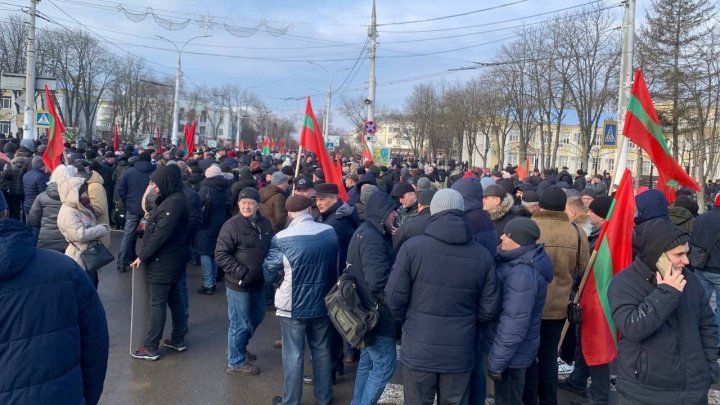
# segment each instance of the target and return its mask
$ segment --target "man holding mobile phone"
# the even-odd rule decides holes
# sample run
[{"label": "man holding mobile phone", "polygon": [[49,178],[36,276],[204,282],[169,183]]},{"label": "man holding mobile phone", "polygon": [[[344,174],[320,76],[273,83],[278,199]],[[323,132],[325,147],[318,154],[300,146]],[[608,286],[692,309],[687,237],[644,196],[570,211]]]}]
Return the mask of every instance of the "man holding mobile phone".
[{"label": "man holding mobile phone", "polygon": [[656,219],[647,222],[639,241],[639,251],[633,263],[612,279],[608,294],[613,319],[619,331],[619,341],[617,361],[618,378],[616,387],[622,403],[661,405],[706,403],[710,385],[717,382],[720,376],[717,360],[717,327],[707,298],[694,273],[684,269],[688,265],[689,235],[668,221]]}]

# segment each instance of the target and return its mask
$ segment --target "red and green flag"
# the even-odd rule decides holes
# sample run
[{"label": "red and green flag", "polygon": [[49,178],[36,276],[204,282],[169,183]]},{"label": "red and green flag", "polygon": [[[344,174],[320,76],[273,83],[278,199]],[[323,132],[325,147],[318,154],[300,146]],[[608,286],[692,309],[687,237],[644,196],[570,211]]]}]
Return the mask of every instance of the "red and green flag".
[{"label": "red and green flag", "polygon": [[617,331],[612,317],[607,293],[612,277],[632,264],[632,236],[635,212],[635,203],[631,172],[626,168],[595,246],[595,261],[588,275],[579,299],[583,312],[581,327],[581,345],[586,363],[590,366],[606,364],[614,360],[617,354]]},{"label": "red and green flag", "polygon": [[117,123],[114,124],[113,144],[113,148],[114,152],[115,152],[119,151],[120,147],[119,131]]},{"label": "red and green flag", "polygon": [[63,135],[65,130],[63,123],[57,113],[54,103],[47,85],[45,87],[45,92],[47,103],[47,107],[50,113],[50,119],[48,143],[42,157],[42,160],[46,167],[52,171],[58,166],[60,165],[64,151]]},{"label": "red and green flag", "polygon": [[518,179],[522,180],[523,179],[529,177],[530,158],[526,156],[526,161],[518,164],[517,169],[516,167],[516,172],[518,175]]},{"label": "red and green flag", "polygon": [[361,145],[361,151],[363,156],[366,161],[368,161],[372,162],[373,160],[373,155],[371,151],[369,149],[365,135],[364,134],[360,136],[362,136]]},{"label": "red and green flag", "polygon": [[267,138],[268,137],[265,137],[262,143],[262,149],[261,153],[264,155],[269,155],[270,153],[270,143]]},{"label": "red and green flag", "polygon": [[325,145],[320,128],[311,106],[310,98],[307,96],[306,105],[306,110],[300,137],[300,146],[307,149],[316,154],[319,163],[323,170],[326,183],[335,183],[338,187],[339,198],[346,202],[349,198],[342,180],[342,177],[335,168]]},{"label": "red and green flag", "polygon": [[194,139],[196,128],[196,121],[194,121],[190,124],[186,124],[184,128],[184,137],[180,141],[180,148],[183,152],[183,160],[187,160],[191,157],[193,153],[195,148]]},{"label": "red and green flag", "polygon": [[659,121],[646,84],[640,69],[637,68],[624,122],[623,134],[647,153],[659,172],[659,181],[658,188],[664,192],[670,202],[674,202],[675,189],[681,185],[700,192],[699,186],[674,159],[659,125]]}]

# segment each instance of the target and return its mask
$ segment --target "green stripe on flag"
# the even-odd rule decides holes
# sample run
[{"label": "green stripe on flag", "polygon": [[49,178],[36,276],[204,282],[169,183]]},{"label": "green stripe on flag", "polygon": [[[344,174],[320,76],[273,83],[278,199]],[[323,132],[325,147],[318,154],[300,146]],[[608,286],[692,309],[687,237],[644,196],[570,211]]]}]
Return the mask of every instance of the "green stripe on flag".
[{"label": "green stripe on flag", "polygon": [[593,269],[598,297],[614,341],[617,346],[617,337],[614,332],[616,328],[611,314],[611,310],[608,298],[608,291],[611,280],[613,276],[613,264],[609,246],[608,245],[607,237],[604,237],[598,250]]},{"label": "green stripe on flag", "polygon": [[632,113],[643,125],[648,132],[653,136],[662,147],[667,155],[672,155],[666,143],[664,135],[661,128],[657,125],[647,113],[638,99],[634,95],[630,95],[630,100],[628,104],[627,111]]},{"label": "green stripe on flag", "polygon": [[304,127],[305,127],[314,132],[315,130],[313,122],[311,118],[307,115],[305,115],[304,120]]}]

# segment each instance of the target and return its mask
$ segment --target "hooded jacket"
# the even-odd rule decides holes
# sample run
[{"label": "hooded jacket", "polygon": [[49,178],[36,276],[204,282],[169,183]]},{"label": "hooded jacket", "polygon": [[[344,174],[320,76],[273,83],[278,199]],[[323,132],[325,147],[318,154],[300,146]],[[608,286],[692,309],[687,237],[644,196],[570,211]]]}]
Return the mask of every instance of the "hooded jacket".
[{"label": "hooded jacket", "polygon": [[713,313],[703,289],[693,272],[684,269],[683,274],[687,282],[682,292],[663,284],[657,285],[654,264],[671,241],[683,234],[682,230],[664,220],[647,221],[647,228],[640,238],[640,251],[630,267],[613,277],[608,292],[608,296],[613,318],[620,334],[616,364],[618,377],[616,387],[619,393],[630,400],[642,403],[663,405],[688,404],[705,404],[710,386],[718,381],[720,374],[718,367],[717,330]]},{"label": "hooded jacket", "polygon": [[2,188],[8,191],[9,195],[23,195],[24,191],[23,177],[24,173],[24,166],[28,158],[16,156],[12,159],[10,164],[6,165],[2,174]]},{"label": "hooded jacket", "polygon": [[81,203],[79,199],[80,195],[80,190],[85,181],[82,177],[74,177],[63,181],[58,186],[59,195],[62,205],[58,214],[58,228],[69,244],[64,253],[74,259],[80,266],[84,268],[84,264],[81,258],[81,253],[87,249],[89,243],[95,240],[99,240],[109,233],[109,227],[97,224],[96,219],[92,211]]},{"label": "hooded jacket", "polygon": [[495,335],[488,356],[488,370],[500,373],[507,368],[524,369],[530,366],[537,355],[540,342],[540,324],[548,286],[553,278],[553,267],[541,244],[533,244],[506,252],[499,252],[496,256],[498,287],[501,292],[502,306],[498,322],[494,329]]},{"label": "hooded jacket", "polygon": [[695,218],[689,210],[683,207],[668,207],[668,215],[671,222],[675,225],[679,227],[688,234],[692,235],[695,222]]},{"label": "hooded jacket", "polygon": [[514,200],[511,194],[507,194],[501,202],[499,207],[492,211],[487,213],[489,214],[496,231],[497,236],[499,241],[500,236],[504,233],[505,226],[511,219],[515,218],[515,213],[513,212]]},{"label": "hooded jacket", "polygon": [[0,375],[0,404],[59,404],[63,405],[96,404],[100,398],[106,373],[109,343],[108,330],[103,306],[90,280],[72,260],[57,252],[33,248],[33,234],[29,227],[15,220],[0,220],[0,303],[0,322],[3,326],[0,338],[0,362],[4,370]]},{"label": "hooded jacket", "polygon": [[700,215],[696,221],[693,230],[691,240],[691,245],[702,247],[708,252],[708,256],[706,266],[699,270],[715,273],[720,273],[720,241],[717,234],[720,230],[720,208],[715,208]]},{"label": "hooded jacket", "polygon": [[33,203],[28,215],[28,223],[34,228],[39,229],[39,233],[37,247],[65,252],[68,246],[68,243],[60,231],[58,225],[58,217],[60,209],[62,205],[58,191],[57,184],[53,182],[48,185],[45,191],[38,196]]},{"label": "hooded jacket", "polygon": [[339,200],[325,212],[320,214],[319,222],[332,226],[335,231],[338,238],[338,247],[339,249],[338,256],[337,277],[344,270],[346,265],[348,248],[353,235],[359,224],[359,218],[357,210],[349,204]]},{"label": "hooded jacket", "polygon": [[144,213],[141,206],[143,196],[150,180],[151,173],[155,170],[155,166],[151,162],[141,161],[137,161],[134,165],[125,172],[120,182],[118,190],[119,197],[122,199],[128,212],[137,216],[142,217]]},{"label": "hooded jacket", "polygon": [[483,194],[482,181],[474,177],[460,179],[454,183],[451,188],[459,192],[463,196],[465,213],[473,234],[473,240],[479,243],[490,252],[494,252],[499,244],[499,237],[489,214],[483,210],[482,198]]},{"label": "hooded jacket", "polygon": [[24,174],[22,178],[24,194],[23,207],[24,210],[29,211],[36,197],[46,189],[49,177],[42,169],[33,168]]},{"label": "hooded jacket", "polygon": [[640,240],[648,221],[657,219],[670,222],[668,211],[668,201],[662,192],[656,189],[650,189],[640,194],[635,197],[637,214],[634,220],[635,224],[633,231],[633,256],[634,258],[639,250]]},{"label": "hooded jacket", "polygon": [[179,168],[171,166],[165,166],[156,170],[152,175],[152,179],[159,189],[159,195],[154,202],[158,205],[148,217],[144,235],[137,254],[140,259],[146,266],[146,277],[149,283],[171,283],[179,281],[186,264],[187,258],[186,236],[189,220],[189,211],[183,188]]},{"label": "hooded jacket", "polygon": [[459,210],[446,210],[431,216],[424,235],[413,238],[404,243],[399,252],[385,289],[385,300],[395,318],[403,323],[402,348],[399,359],[410,369],[435,373],[462,373],[471,371],[475,367],[476,349],[476,337],[478,322],[486,322],[494,319],[499,308],[499,299],[493,258],[487,250],[472,240],[472,234],[464,213]]},{"label": "hooded jacket", "polygon": [[213,176],[202,181],[200,190],[198,194],[201,200],[201,207],[205,205],[206,201],[209,199],[207,222],[203,223],[196,234],[195,242],[195,246],[198,255],[205,255],[212,256],[216,247],[216,243],[220,230],[226,219],[226,211],[228,210],[230,182],[221,176]]},{"label": "hooded jacket", "polygon": [[425,207],[415,216],[409,218],[400,226],[392,237],[394,251],[398,252],[404,242],[413,237],[424,234],[424,231],[430,217],[430,207]]},{"label": "hooded jacket", "polygon": [[287,215],[285,204],[287,197],[283,190],[276,186],[271,184],[269,184],[259,190],[260,198],[260,205],[259,209],[261,214],[271,222],[274,232],[277,233],[285,227]]},{"label": "hooded jacket", "polygon": [[[109,208],[106,191],[104,187],[104,181],[102,176],[98,172],[93,170],[90,174],[87,180],[90,202],[98,224],[104,224],[109,226]],[[111,237],[109,232],[101,240],[104,245],[109,248],[111,247]]]},{"label": "hooded jacket", "polygon": [[379,315],[378,323],[373,333],[377,336],[396,337],[398,330],[397,326],[385,302],[384,292],[395,258],[391,237],[385,230],[383,225],[384,219],[395,209],[395,203],[393,199],[383,192],[378,191],[370,196],[365,207],[366,219],[358,228],[353,235],[348,250],[347,264],[348,263],[347,273],[355,277],[372,296],[376,302],[364,302],[366,306],[377,304]]}]

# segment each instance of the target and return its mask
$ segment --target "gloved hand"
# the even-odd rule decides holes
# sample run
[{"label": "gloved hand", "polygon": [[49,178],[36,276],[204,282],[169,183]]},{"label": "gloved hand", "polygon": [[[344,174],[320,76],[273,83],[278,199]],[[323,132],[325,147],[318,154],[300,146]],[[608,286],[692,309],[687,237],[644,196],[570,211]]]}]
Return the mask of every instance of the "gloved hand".
[{"label": "gloved hand", "polygon": [[497,373],[490,370],[487,370],[487,374],[491,380],[492,379],[495,382],[503,382],[502,373]]}]

